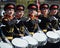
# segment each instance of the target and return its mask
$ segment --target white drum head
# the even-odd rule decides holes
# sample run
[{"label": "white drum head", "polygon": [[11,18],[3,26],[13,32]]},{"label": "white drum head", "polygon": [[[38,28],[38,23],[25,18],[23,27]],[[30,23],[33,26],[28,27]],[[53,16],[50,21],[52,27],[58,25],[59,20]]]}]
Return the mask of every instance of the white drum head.
[{"label": "white drum head", "polygon": [[46,40],[47,38],[45,34],[41,33],[36,33],[33,35],[33,39],[34,38],[39,41],[41,41],[41,42]]},{"label": "white drum head", "polygon": [[58,39],[59,37],[60,36],[56,33],[52,31],[50,31],[46,33],[48,37],[55,39]]},{"label": "white drum head", "polygon": [[26,36],[22,38],[26,40],[27,40],[30,45],[37,45],[38,43],[38,41],[32,37],[30,36]]},{"label": "white drum head", "polygon": [[10,44],[2,42],[0,42],[0,48],[12,48],[14,47]]},{"label": "white drum head", "polygon": [[22,48],[27,47],[28,47],[28,42],[27,41],[20,38],[15,38],[12,40],[12,44],[17,47],[24,47]]}]

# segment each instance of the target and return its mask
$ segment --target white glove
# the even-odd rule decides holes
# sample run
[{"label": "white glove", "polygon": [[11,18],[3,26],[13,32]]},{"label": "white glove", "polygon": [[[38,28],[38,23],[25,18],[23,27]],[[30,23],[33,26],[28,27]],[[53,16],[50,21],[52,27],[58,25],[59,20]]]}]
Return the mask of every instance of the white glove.
[{"label": "white glove", "polygon": [[17,20],[17,25],[20,21],[22,20]]},{"label": "white glove", "polygon": [[39,18],[38,20],[39,24],[41,21]]},{"label": "white glove", "polygon": [[0,27],[5,27],[6,25],[1,24]]}]

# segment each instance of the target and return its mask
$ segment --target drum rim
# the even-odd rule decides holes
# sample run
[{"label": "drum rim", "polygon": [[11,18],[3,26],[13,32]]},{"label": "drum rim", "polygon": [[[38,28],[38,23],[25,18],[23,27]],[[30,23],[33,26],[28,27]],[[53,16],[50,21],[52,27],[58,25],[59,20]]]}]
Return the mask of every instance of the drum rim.
[{"label": "drum rim", "polygon": [[[24,37],[22,38],[28,42],[28,44],[31,44],[31,45],[37,45],[38,44],[38,41],[34,38],[30,36],[25,36],[26,39],[24,39]],[[31,37],[35,42],[33,43],[33,42],[30,42],[28,40],[26,40],[27,39],[26,37]],[[32,41],[30,40],[30,41]]]},{"label": "drum rim", "polygon": [[[17,47],[27,47],[28,46],[28,42],[25,40],[20,38],[15,38],[12,40],[12,44]],[[24,46],[21,46],[21,44],[20,45],[14,44],[14,42],[13,41],[14,39],[21,39],[21,42],[23,40],[26,43],[25,45],[23,44],[22,45],[24,45]],[[20,43],[22,43],[20,42]]]},{"label": "drum rim", "polygon": [[[1,45],[4,47],[6,46],[7,48],[10,47],[10,48],[13,48],[13,46],[11,44],[8,43],[5,43],[5,42],[0,42],[1,44],[0,45]],[[5,46],[3,46],[4,44]],[[9,46],[7,47],[7,46]],[[6,46],[7,45],[7,46]]]},{"label": "drum rim", "polygon": [[[57,38],[55,39],[59,38],[59,35],[54,32],[48,32],[46,33],[47,37],[51,38],[55,38],[53,39]],[[53,36],[53,37],[48,34],[51,33],[58,35],[57,36]]]},{"label": "drum rim", "polygon": [[[46,40],[47,42],[47,36],[43,33],[40,34],[43,34],[44,36],[44,40],[43,41],[45,41]],[[34,38],[39,41],[41,41],[43,40],[41,40],[34,37],[35,34],[39,34],[38,35],[41,33],[35,33],[33,36],[33,38]]]}]

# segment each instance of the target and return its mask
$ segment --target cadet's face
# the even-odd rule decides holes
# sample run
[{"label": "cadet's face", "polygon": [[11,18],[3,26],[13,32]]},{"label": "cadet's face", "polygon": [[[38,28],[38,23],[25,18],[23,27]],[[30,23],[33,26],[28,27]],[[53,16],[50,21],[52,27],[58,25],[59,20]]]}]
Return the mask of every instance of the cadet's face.
[{"label": "cadet's face", "polygon": [[36,16],[37,15],[37,11],[35,10],[29,10],[29,14]]},{"label": "cadet's face", "polygon": [[43,14],[48,14],[49,12],[48,13],[49,9],[42,9],[41,12]]},{"label": "cadet's face", "polygon": [[24,11],[17,10],[16,13],[17,16],[22,17],[23,17],[24,13]]},{"label": "cadet's face", "polygon": [[54,9],[50,11],[51,14],[55,15],[59,12],[58,11],[56,8],[54,11]]},{"label": "cadet's face", "polygon": [[7,14],[11,16],[13,16],[14,12],[14,9],[7,9],[6,11],[6,15]]},{"label": "cadet's face", "polygon": [[35,10],[29,10],[30,18],[33,20],[38,18],[37,15],[37,11]]}]

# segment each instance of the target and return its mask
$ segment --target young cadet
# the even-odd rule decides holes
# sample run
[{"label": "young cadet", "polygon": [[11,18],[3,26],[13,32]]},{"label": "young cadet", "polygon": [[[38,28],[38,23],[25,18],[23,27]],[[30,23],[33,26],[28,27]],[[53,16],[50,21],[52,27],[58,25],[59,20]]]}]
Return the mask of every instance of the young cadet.
[{"label": "young cadet", "polygon": [[58,29],[60,29],[59,25],[60,17],[58,14],[59,10],[59,6],[56,4],[52,4],[50,7],[50,11],[49,16],[50,14],[49,18],[53,27],[53,28]]},{"label": "young cadet", "polygon": [[[59,30],[59,24],[58,26],[59,21],[59,17],[60,18],[58,14],[59,10],[58,12],[59,6],[56,4],[52,4],[50,7],[49,19],[53,28],[57,30]],[[59,48],[60,46],[60,42],[56,43],[48,43],[48,44],[47,48]]]},{"label": "young cadet", "polygon": [[14,17],[15,9],[15,4],[11,3],[7,3],[4,7],[4,9],[5,13],[3,18],[2,21],[3,24],[6,25],[6,26],[2,28],[3,33],[8,39],[12,39],[13,35],[14,27],[15,21]]},{"label": "young cadet", "polygon": [[24,12],[25,8],[24,5],[17,5],[16,8],[16,12],[15,16],[17,23],[15,25],[14,33],[14,37],[18,37],[25,36],[26,35],[25,31],[25,27],[24,22],[28,19],[24,16]]},{"label": "young cadet", "polygon": [[49,26],[48,28],[50,21],[48,18],[49,9],[49,5],[47,4],[41,4],[40,8],[41,12],[41,16],[40,14],[39,19],[41,19],[41,23],[39,23],[39,27],[44,31],[42,32],[46,32],[50,30],[51,30]]},{"label": "young cadet", "polygon": [[28,29],[28,32],[29,30],[30,34],[34,34],[33,33],[37,32],[37,27],[38,29],[37,25],[39,21],[38,22],[38,18],[37,13],[38,9],[36,4],[29,4],[27,8],[28,8],[28,19],[25,24]]}]

